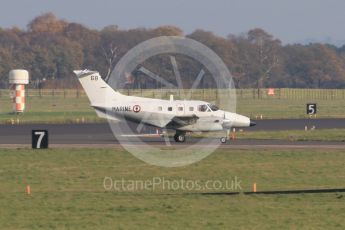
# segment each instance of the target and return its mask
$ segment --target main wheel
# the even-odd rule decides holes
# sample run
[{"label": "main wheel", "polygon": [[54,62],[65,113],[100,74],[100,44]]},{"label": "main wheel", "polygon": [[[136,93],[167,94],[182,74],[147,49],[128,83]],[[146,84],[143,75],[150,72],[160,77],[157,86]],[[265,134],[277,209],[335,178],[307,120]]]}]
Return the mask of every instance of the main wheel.
[{"label": "main wheel", "polygon": [[221,143],[226,143],[227,140],[226,137],[221,137],[220,139]]},{"label": "main wheel", "polygon": [[174,136],[174,140],[177,142],[185,142],[186,136],[185,138],[185,134],[175,134]]}]

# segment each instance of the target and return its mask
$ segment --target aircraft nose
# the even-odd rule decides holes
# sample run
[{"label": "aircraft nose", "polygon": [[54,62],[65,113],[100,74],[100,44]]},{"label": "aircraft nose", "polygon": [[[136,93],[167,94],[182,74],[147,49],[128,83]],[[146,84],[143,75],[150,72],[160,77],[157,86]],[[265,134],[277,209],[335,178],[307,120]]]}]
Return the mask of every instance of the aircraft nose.
[{"label": "aircraft nose", "polygon": [[252,121],[251,119],[250,122],[250,127],[257,125],[256,124],[256,122]]}]

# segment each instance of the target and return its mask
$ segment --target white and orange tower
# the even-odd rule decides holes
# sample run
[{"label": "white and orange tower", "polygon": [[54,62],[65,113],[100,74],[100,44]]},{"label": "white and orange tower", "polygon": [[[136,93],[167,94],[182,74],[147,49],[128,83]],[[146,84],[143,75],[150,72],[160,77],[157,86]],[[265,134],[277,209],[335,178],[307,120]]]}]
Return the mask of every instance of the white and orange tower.
[{"label": "white and orange tower", "polygon": [[28,71],[19,69],[15,70],[11,70],[9,73],[9,80],[11,91],[11,95],[13,102],[13,112],[20,113],[24,112],[25,106],[25,87],[29,82],[29,75]]}]

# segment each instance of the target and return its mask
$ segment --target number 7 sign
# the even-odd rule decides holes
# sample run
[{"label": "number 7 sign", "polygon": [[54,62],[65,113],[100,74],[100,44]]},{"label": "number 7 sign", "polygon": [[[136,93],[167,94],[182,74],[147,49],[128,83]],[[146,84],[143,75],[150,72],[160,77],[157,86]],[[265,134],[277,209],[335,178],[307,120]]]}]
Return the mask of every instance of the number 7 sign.
[{"label": "number 7 sign", "polygon": [[33,149],[37,149],[48,148],[48,131],[46,130],[32,130],[32,147]]}]

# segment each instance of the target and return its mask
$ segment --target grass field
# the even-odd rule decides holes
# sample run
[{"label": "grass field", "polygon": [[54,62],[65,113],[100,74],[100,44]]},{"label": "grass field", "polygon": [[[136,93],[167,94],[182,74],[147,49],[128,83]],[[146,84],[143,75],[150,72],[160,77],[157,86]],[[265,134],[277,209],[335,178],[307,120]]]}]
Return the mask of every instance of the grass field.
[{"label": "grass field", "polygon": [[[345,105],[344,100],[345,94],[345,90],[298,90],[288,89],[282,90],[281,96],[269,97],[262,91],[263,98],[259,99],[253,97],[253,90],[248,89],[242,94],[237,91],[237,112],[255,119],[262,115],[264,119],[281,118],[305,118],[306,104],[312,102],[318,104],[318,117],[325,118],[345,118]],[[30,90],[26,102],[26,109],[25,113],[18,115],[12,114],[12,106],[8,90],[0,90],[0,123],[36,123],[67,123],[90,122],[98,122],[105,121],[98,118],[92,108],[90,108],[88,99],[83,91],[75,91],[71,90],[67,91],[55,91],[49,90],[43,91],[40,98],[37,90]],[[210,90],[198,90],[193,95],[192,99],[203,100],[213,102],[215,98]],[[156,98],[160,91],[148,90],[150,91],[143,91],[123,92],[128,94]],[[168,98],[170,93],[166,92],[160,96],[163,98]],[[175,98],[179,98],[178,93]]]},{"label": "grass field", "polygon": [[91,122],[102,122],[106,121],[98,118],[93,108],[90,107],[88,99],[85,97],[75,98],[77,97],[67,98],[65,99],[61,97],[50,97],[36,97],[28,98],[26,104],[26,112],[17,115],[12,113],[12,105],[8,99],[0,98],[0,123],[10,123],[12,122],[17,123],[18,120],[20,124],[21,123],[68,123]]},{"label": "grass field", "polygon": [[306,104],[312,102],[317,104],[318,110],[317,117],[322,118],[345,118],[345,100],[305,100],[277,99],[264,99],[260,100],[246,99],[237,99],[237,112],[245,115],[252,118],[260,117],[262,115],[264,119],[281,118],[293,118],[297,119],[302,118],[307,118],[306,111]]},{"label": "grass field", "polygon": [[[345,152],[338,150],[280,150],[276,151],[266,150],[219,150],[200,162],[189,166],[178,168],[161,168],[148,165],[138,160],[125,151],[108,149],[56,149],[35,151],[30,149],[0,149],[0,221],[2,229],[211,229],[345,229],[345,194],[255,195],[201,195],[199,190],[165,189],[161,186],[126,191],[106,190],[103,185],[105,177],[120,180],[145,181],[157,177],[171,181],[180,179],[204,182],[211,180],[225,181],[237,177],[241,182],[241,188],[236,191],[250,191],[253,183],[256,182],[258,190],[276,190],[326,188],[345,188]],[[29,184],[33,193],[29,196],[25,194],[25,187]],[[206,189],[201,192],[218,192],[225,189]]]},{"label": "grass field", "polygon": [[[87,98],[70,98],[66,99],[49,97],[43,98],[35,97],[37,98],[30,98],[27,102],[26,112],[22,114],[16,115],[11,113],[11,105],[9,101],[2,98],[0,101],[0,123],[6,123],[17,122],[17,120],[21,123],[76,123],[84,121],[85,122],[104,122],[105,120],[98,118],[93,109],[89,106],[89,102]],[[239,113],[250,117],[254,119],[262,115],[264,119],[281,118],[306,118],[305,111],[305,105],[308,101],[282,100],[257,100],[239,99],[237,102],[237,113]],[[318,117],[323,118],[341,118],[345,117],[345,110],[344,101],[317,101],[319,110]]]}]

